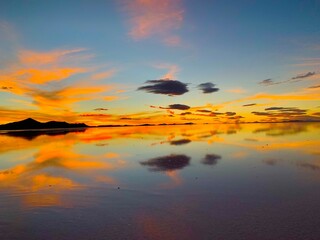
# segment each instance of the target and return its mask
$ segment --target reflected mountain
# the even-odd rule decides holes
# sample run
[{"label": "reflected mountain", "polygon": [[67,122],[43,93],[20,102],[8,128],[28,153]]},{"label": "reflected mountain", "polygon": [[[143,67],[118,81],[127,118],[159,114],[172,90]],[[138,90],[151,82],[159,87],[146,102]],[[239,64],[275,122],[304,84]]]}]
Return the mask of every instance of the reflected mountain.
[{"label": "reflected mountain", "polygon": [[0,133],[0,134],[12,137],[17,137],[25,139],[30,141],[38,137],[39,136],[45,135],[46,136],[52,136],[65,135],[72,132],[73,133],[77,133],[84,132],[87,130],[85,129],[53,129],[51,130],[45,130],[27,131],[10,131],[2,133]]},{"label": "reflected mountain", "polygon": [[14,130],[33,129],[38,129],[67,128],[84,128],[88,127],[86,124],[82,123],[72,123],[53,121],[45,122],[43,123],[30,118],[24,120],[16,122],[0,125],[0,130]]},{"label": "reflected mountain", "polygon": [[190,164],[190,160],[191,158],[185,155],[180,154],[182,155],[171,154],[171,155],[153,158],[143,162],[139,163],[144,166],[148,166],[150,171],[170,171],[179,170],[189,165]]},{"label": "reflected mountain", "polygon": [[217,164],[219,159],[221,159],[221,156],[220,155],[212,154],[206,154],[206,156],[202,159],[201,163],[202,161],[202,164],[208,165],[212,165],[212,166]]},{"label": "reflected mountain", "polygon": [[187,139],[182,139],[178,140],[170,141],[170,145],[182,145],[187,144],[191,142],[191,140]]}]

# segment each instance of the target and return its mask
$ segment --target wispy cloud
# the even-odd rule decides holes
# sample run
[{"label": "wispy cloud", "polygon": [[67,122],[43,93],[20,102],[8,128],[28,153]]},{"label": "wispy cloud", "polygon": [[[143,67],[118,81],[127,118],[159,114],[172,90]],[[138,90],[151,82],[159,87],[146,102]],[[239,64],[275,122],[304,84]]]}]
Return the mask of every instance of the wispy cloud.
[{"label": "wispy cloud", "polygon": [[86,50],[88,50],[84,48],[78,48],[74,49],[68,49],[70,50],[64,49],[59,49],[51,51],[45,52],[34,51],[28,50],[24,50],[24,49],[19,51],[18,54],[19,59],[22,64],[31,65],[29,64],[36,65],[41,65],[56,64],[63,61],[64,60],[69,56],[73,54],[82,52]]},{"label": "wispy cloud", "polygon": [[[307,89],[295,92],[291,92],[279,94],[263,93],[258,93],[251,96],[246,97],[231,101],[223,102],[225,103],[219,104],[223,107],[224,107],[231,104],[240,103],[246,101],[252,101],[254,102],[258,100],[260,101],[266,100],[279,101],[316,101],[320,100],[320,94],[317,88],[313,91],[307,90]],[[258,106],[265,106],[266,104],[262,102],[260,102],[255,105]],[[244,107],[247,107],[252,105],[250,104],[245,104],[248,105]]]},{"label": "wispy cloud", "polygon": [[96,94],[104,91],[108,89],[102,86],[88,87],[90,86],[76,87],[67,87],[56,90],[44,90],[40,89],[32,88],[26,90],[26,95],[27,95],[33,98],[33,104],[37,106],[43,110],[49,110],[47,111],[53,110],[57,111],[58,109],[63,110],[70,110],[73,104],[77,102],[87,100],[94,99]]},{"label": "wispy cloud", "polygon": [[179,66],[178,66],[174,64],[160,63],[162,64],[158,64],[154,65],[156,68],[163,69],[167,69],[167,73],[160,78],[162,79],[175,79],[177,78],[177,74],[180,70]]},{"label": "wispy cloud", "polygon": [[287,83],[293,83],[301,81],[305,79],[308,80],[313,80],[320,79],[320,73],[316,73],[315,71],[313,72],[308,72],[299,74],[289,79],[280,81],[275,81],[271,79],[266,79],[262,81],[259,82],[259,84],[266,86],[282,84]]},{"label": "wispy cloud", "polygon": [[108,101],[114,101],[120,98],[119,96],[105,96],[104,95],[103,100]]},{"label": "wispy cloud", "polygon": [[30,82],[36,84],[43,84],[49,82],[56,81],[60,81],[70,77],[73,75],[86,72],[87,70],[83,68],[64,68],[56,67],[58,68],[42,69],[37,69],[33,68],[27,69],[22,69],[16,72],[16,76],[17,78],[26,79]]},{"label": "wispy cloud", "polygon": [[294,80],[295,79],[300,79],[307,78],[316,74],[315,72],[308,72],[306,73],[297,75],[297,76],[290,78]]},{"label": "wispy cloud", "polygon": [[254,103],[250,103],[252,104],[247,104],[241,105],[245,107],[251,106],[254,106],[258,104]]},{"label": "wispy cloud", "polygon": [[320,85],[316,85],[312,86],[308,87],[308,88],[313,89],[320,88]]},{"label": "wispy cloud", "polygon": [[266,86],[277,84],[279,83],[275,82],[270,78],[266,79],[265,79],[259,82],[259,84]]},{"label": "wispy cloud", "polygon": [[175,46],[180,44],[181,40],[179,36],[175,33],[182,25],[184,16],[184,11],[181,0],[160,0],[162,1],[154,0],[124,0],[124,11],[128,14],[131,27],[129,34],[134,40],[138,40],[145,39],[151,37],[156,37],[161,39],[161,41],[168,45]]},{"label": "wispy cloud", "polygon": [[[95,73],[96,69],[90,69],[80,66],[88,62],[87,53],[82,53],[86,50],[82,48],[76,48],[74,49],[54,50],[52,51],[42,52],[20,49],[16,52],[17,56],[15,61],[5,70],[0,70],[1,87],[0,91],[9,91],[13,94],[28,97],[32,99],[29,103],[28,107],[38,108],[44,117],[45,114],[53,115],[53,114],[65,116],[75,115],[72,109],[74,104],[81,101],[103,98],[103,93],[111,90],[114,86],[103,84],[96,84],[91,81],[90,85],[82,80],[83,74],[91,74],[88,79],[97,80],[112,76],[114,72],[113,70]],[[73,79],[73,84],[65,82],[71,77],[75,77],[77,74],[80,75]]]},{"label": "wispy cloud", "polygon": [[320,118],[315,116],[309,115],[307,113],[308,110],[304,109],[301,109],[297,107],[269,107],[271,108],[266,108],[265,111],[253,111],[252,114],[262,117],[268,117],[264,120],[267,121],[319,121],[320,119]]},{"label": "wispy cloud", "polygon": [[116,70],[115,69],[111,69],[111,70],[100,72],[93,74],[90,78],[90,79],[95,80],[102,80],[107,79],[113,76],[116,72]]}]

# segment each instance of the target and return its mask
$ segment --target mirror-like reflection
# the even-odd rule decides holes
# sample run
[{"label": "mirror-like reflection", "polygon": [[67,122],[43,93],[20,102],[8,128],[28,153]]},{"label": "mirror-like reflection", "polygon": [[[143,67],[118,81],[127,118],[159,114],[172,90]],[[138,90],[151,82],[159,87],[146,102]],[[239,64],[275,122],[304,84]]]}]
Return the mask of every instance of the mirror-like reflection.
[{"label": "mirror-like reflection", "polygon": [[182,169],[187,166],[188,166],[191,158],[185,155],[180,155],[170,154],[172,155],[153,158],[143,162],[139,162],[144,166],[148,166],[150,171],[172,171]]},{"label": "mirror-like reflection", "polygon": [[27,132],[0,132],[0,239],[8,239],[180,239],[241,239],[243,235],[248,239],[317,239],[320,235],[318,228],[320,221],[320,150],[320,123],[291,123],[285,124],[201,125],[124,127],[120,128],[90,128],[79,131]]},{"label": "mirror-like reflection", "polygon": [[206,165],[215,165],[217,164],[219,159],[221,159],[221,156],[214,154],[205,154],[207,155],[203,158],[202,163]]}]

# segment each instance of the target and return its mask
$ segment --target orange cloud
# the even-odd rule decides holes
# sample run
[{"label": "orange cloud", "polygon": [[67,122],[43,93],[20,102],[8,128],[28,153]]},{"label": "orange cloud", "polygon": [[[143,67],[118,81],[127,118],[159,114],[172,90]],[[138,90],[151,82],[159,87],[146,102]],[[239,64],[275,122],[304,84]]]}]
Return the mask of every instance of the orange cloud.
[{"label": "orange cloud", "polygon": [[226,90],[226,92],[234,93],[239,94],[247,93],[246,92],[246,90],[241,88],[237,88],[233,89]]},{"label": "orange cloud", "polygon": [[72,104],[81,101],[88,100],[96,98],[96,94],[104,91],[108,89],[108,86],[104,86],[88,87],[84,86],[82,87],[67,87],[57,90],[47,91],[39,89],[34,89],[36,88],[26,90],[26,94],[33,98],[33,104],[43,110],[58,112],[58,109],[63,110],[70,110]]},{"label": "orange cloud", "polygon": [[102,98],[107,101],[113,101],[117,99],[119,99],[119,97],[117,96],[106,96]]},{"label": "orange cloud", "polygon": [[28,81],[29,82],[37,84],[42,84],[53,81],[60,81],[65,79],[75,74],[80,73],[86,72],[86,69],[82,68],[56,68],[54,69],[24,69],[17,71],[17,75],[23,79]]},{"label": "orange cloud", "polygon": [[228,101],[221,104],[221,106],[223,106],[240,102],[251,100],[264,100],[262,99],[271,100],[279,100],[298,101],[302,100],[309,101],[315,101],[320,100],[320,90],[316,89],[310,93],[310,91],[306,90],[294,93],[280,94],[259,93],[251,96],[246,97],[231,101]]},{"label": "orange cloud", "polygon": [[260,93],[248,98],[244,99],[246,100],[265,99],[278,100],[315,100],[320,99],[320,95],[319,93],[304,95],[296,95],[292,94],[288,95],[284,94],[277,95]]},{"label": "orange cloud", "polygon": [[63,189],[71,189],[78,185],[79,184],[75,184],[72,180],[65,178],[60,177],[50,176],[46,174],[41,174],[33,177],[32,180],[33,184],[32,185],[32,190],[34,191],[38,191],[42,189],[48,188],[48,186],[54,186],[56,190],[57,188],[62,190]]},{"label": "orange cloud", "polygon": [[172,64],[160,63],[162,64],[157,64],[153,66],[160,69],[167,69],[167,73],[161,77],[159,78],[164,79],[168,79],[173,80],[171,79],[176,79],[176,75],[180,70],[179,66]]},{"label": "orange cloud", "polygon": [[[0,70],[0,74],[1,82],[0,91],[4,91],[19,95],[29,97],[32,101],[16,100],[25,107],[31,108],[33,111],[25,109],[18,115],[30,116],[30,112],[33,117],[39,116],[43,120],[47,120],[50,115],[52,119],[59,120],[65,120],[70,117],[74,120],[78,114],[72,112],[73,104],[82,101],[97,99],[103,97],[100,93],[109,91],[112,87],[111,85],[93,85],[91,80],[91,86],[87,86],[87,81],[82,83],[82,79],[81,74],[93,71],[89,79],[92,80],[98,80],[110,77],[115,73],[114,69],[108,71],[95,73],[96,69],[88,69],[80,66],[84,60],[87,60],[86,55],[81,53],[86,49],[78,48],[79,49],[57,50],[45,52],[40,52],[28,50],[23,50],[19,49],[16,54],[17,61],[13,62],[4,70]],[[76,75],[80,74],[81,80],[78,75],[73,80],[73,85],[66,85],[66,80]],[[10,114],[11,120],[21,120],[16,118],[17,115]],[[35,106],[40,109],[41,114],[34,111]],[[116,96],[110,96],[107,100],[113,100],[117,98]],[[0,111],[4,110],[7,112],[11,110],[7,109],[0,109]],[[59,85],[52,83],[59,81]]]},{"label": "orange cloud", "polygon": [[181,0],[127,0],[125,5],[125,9],[130,17],[131,30],[130,30],[129,34],[133,39],[138,40],[144,39],[153,36],[160,36],[165,43],[169,45],[175,45],[180,43],[180,38],[172,34],[173,32],[181,27],[183,20],[183,15],[184,11],[181,5]]},{"label": "orange cloud", "polygon": [[101,80],[106,79],[111,77],[115,74],[115,70],[113,69],[111,70],[97,73],[92,75],[91,78],[93,80]]},{"label": "orange cloud", "polygon": [[55,64],[61,60],[69,55],[74,53],[78,53],[87,50],[83,48],[77,48],[79,49],[63,50],[56,50],[48,52],[39,52],[27,50],[20,50],[18,54],[19,59],[22,64],[33,65],[40,65]]}]

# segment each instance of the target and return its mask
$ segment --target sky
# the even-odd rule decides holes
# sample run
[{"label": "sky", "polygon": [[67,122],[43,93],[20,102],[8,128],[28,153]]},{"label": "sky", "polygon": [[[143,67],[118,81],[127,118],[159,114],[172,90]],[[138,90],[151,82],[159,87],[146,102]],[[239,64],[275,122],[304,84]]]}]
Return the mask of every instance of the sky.
[{"label": "sky", "polygon": [[0,124],[20,120],[31,117],[39,121],[51,121],[83,122],[90,125],[111,124],[218,123],[304,121],[320,121],[320,0],[244,0],[240,1],[218,0],[130,0],[68,1],[8,0],[0,2]]}]

